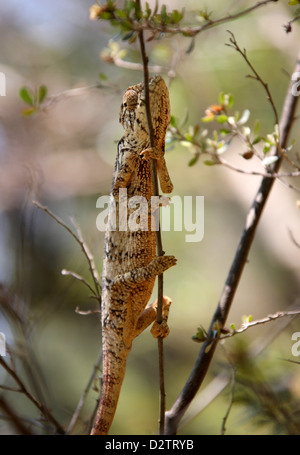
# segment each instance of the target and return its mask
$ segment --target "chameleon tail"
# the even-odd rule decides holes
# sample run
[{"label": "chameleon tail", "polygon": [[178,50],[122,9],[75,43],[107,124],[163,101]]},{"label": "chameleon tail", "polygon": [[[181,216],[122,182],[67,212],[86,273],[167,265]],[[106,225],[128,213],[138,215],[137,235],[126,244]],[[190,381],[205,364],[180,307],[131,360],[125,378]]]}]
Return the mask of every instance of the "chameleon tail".
[{"label": "chameleon tail", "polygon": [[[111,426],[116,410],[122,384],[125,375],[126,363],[126,358],[113,357],[110,352],[110,356],[104,355],[103,375],[102,384],[102,388],[98,410],[91,434],[92,435],[107,435]],[[112,359],[107,359],[107,357],[112,357]],[[114,363],[111,363],[113,359]]]}]

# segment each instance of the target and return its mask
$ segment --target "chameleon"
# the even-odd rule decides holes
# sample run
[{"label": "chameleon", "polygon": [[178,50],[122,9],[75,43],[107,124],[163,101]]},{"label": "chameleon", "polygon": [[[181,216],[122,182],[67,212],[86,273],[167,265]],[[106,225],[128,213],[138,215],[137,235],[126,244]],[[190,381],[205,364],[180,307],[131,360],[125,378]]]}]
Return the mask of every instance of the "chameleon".
[{"label": "chameleon", "polygon": [[[167,321],[171,298],[163,296],[162,323],[157,323],[157,301],[148,306],[156,277],[177,263],[176,258],[172,256],[157,256],[155,231],[151,229],[151,219],[154,214],[151,208],[151,198],[154,194],[151,166],[151,159],[155,160],[161,190],[165,193],[172,193],[173,187],[164,158],[166,133],[170,120],[170,105],[168,89],[162,77],[157,75],[150,79],[149,86],[150,109],[153,126],[154,146],[150,147],[146,109],[144,82],[131,86],[125,92],[121,106],[119,120],[124,129],[124,134],[119,142],[113,177],[104,246],[101,301],[102,347],[103,358],[101,395],[91,435],[107,435],[114,417],[126,368],[126,359],[131,350],[133,340],[153,322],[151,332],[154,337],[166,337],[169,332]],[[136,196],[142,196],[147,203],[146,221],[147,230],[140,219],[141,228],[133,230],[121,228],[124,222],[128,221],[133,209],[129,207],[123,218],[119,210],[124,198],[128,200]],[[113,215],[117,218],[115,225],[112,221]]]}]

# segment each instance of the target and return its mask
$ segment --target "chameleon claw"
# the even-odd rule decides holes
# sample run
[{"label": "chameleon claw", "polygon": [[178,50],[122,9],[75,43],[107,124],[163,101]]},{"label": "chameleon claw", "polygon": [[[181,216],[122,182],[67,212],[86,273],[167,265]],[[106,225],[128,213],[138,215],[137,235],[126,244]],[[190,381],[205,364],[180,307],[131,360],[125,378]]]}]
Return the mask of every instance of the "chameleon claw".
[{"label": "chameleon claw", "polygon": [[166,338],[168,335],[170,331],[168,325],[166,321],[161,321],[163,322],[159,324],[157,321],[155,321],[151,329],[151,333],[154,338]]},{"label": "chameleon claw", "polygon": [[144,150],[140,153],[140,157],[141,155],[142,159],[144,159],[148,161],[149,160],[153,157],[153,150],[150,148],[149,148]]}]

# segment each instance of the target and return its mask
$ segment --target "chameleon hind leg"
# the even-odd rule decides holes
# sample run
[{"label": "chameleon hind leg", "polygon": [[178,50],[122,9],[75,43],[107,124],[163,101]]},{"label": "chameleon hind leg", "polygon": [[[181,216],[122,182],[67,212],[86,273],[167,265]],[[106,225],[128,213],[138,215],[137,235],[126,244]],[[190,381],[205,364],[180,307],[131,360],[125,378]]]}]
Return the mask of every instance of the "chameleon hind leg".
[{"label": "chameleon hind leg", "polygon": [[154,323],[151,329],[151,334],[156,338],[160,337],[164,338],[168,336],[169,332],[169,328],[167,322],[170,306],[172,302],[168,296],[163,296],[162,317],[162,322],[160,323],[156,322],[157,314],[157,306],[158,302],[157,300],[146,308],[141,315],[137,322],[136,329],[136,336],[143,332],[150,324]]}]

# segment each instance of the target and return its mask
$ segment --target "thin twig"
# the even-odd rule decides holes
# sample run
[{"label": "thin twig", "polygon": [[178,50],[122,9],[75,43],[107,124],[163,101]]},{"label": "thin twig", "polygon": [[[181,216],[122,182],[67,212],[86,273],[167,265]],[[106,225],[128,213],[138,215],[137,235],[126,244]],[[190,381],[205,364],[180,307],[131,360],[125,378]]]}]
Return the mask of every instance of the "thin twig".
[{"label": "thin twig", "polygon": [[[143,34],[143,30],[139,30],[139,39],[143,65],[145,94],[145,106],[146,110],[148,127],[150,147],[155,147],[154,138],[154,134],[150,108],[149,82],[148,59],[146,52]],[[159,375],[160,393],[160,407],[159,430],[159,434],[164,434],[165,420],[165,394],[164,369],[163,338],[159,337],[158,342]],[[163,283],[163,273],[158,276],[158,287],[157,320],[158,324],[162,322]],[[151,162],[154,196],[159,196],[159,191],[156,167],[156,162],[152,158]],[[157,256],[163,256],[164,252],[162,246],[161,231],[159,225],[158,230],[155,231],[156,241]],[[140,8],[140,0],[135,0],[139,8]]]},{"label": "thin twig", "polygon": [[290,33],[292,30],[292,24],[300,19],[300,14],[297,14],[294,18],[289,21],[288,22],[287,24],[283,25],[284,30],[285,28],[286,33]]},{"label": "thin twig", "polygon": [[239,329],[232,330],[227,333],[210,338],[206,337],[198,340],[194,337],[194,341],[198,342],[202,342],[207,341],[212,342],[216,340],[216,339],[220,341],[234,336],[242,333],[249,329],[249,328],[264,324],[285,317],[292,317],[300,315],[300,310],[294,310],[292,311],[281,311],[274,314],[269,315],[263,318],[253,321],[244,323]]},{"label": "thin twig", "polygon": [[83,406],[88,393],[94,381],[97,372],[101,363],[102,359],[102,350],[100,350],[98,357],[95,364],[91,375],[85,388],[76,408],[71,419],[65,434],[70,434],[72,431],[79,417],[80,412]]},{"label": "thin twig", "polygon": [[0,355],[0,364],[15,381],[18,385],[20,389],[20,392],[24,394],[39,410],[46,419],[53,424],[56,429],[57,433],[61,434],[65,433],[64,429],[54,417],[46,406],[42,403],[34,396],[31,393],[27,388],[15,370],[9,366]]},{"label": "thin twig", "polygon": [[87,245],[84,241],[81,231],[80,227],[74,218],[70,218],[73,224],[76,229],[80,245],[81,245],[89,264],[90,270],[94,283],[97,295],[99,296],[101,295],[101,291],[100,278],[96,267],[95,264],[93,256],[90,251]]},{"label": "thin twig", "polygon": [[5,413],[9,418],[9,419],[14,425],[18,432],[19,433],[23,435],[31,435],[31,433],[20,417],[14,411],[11,406],[4,398],[0,396],[0,408],[2,408]]},{"label": "thin twig", "polygon": [[76,307],[75,309],[75,313],[86,316],[88,315],[101,314],[101,310],[80,310],[79,307]]},{"label": "thin twig", "polygon": [[242,56],[251,70],[253,72],[254,76],[250,75],[247,76],[250,77],[256,80],[262,85],[266,92],[268,101],[270,102],[274,114],[275,120],[275,125],[279,125],[279,118],[277,110],[271,93],[269,89],[268,85],[260,76],[254,67],[249,60],[245,49],[242,50],[238,44],[233,33],[230,31],[227,32],[231,35],[230,40],[229,38],[230,43],[226,43],[227,46],[232,47]]},{"label": "thin twig", "polygon": [[231,369],[231,383],[229,401],[228,406],[225,414],[222,420],[222,424],[220,434],[223,435],[225,434],[226,430],[226,426],[233,403],[234,392],[235,384],[236,369],[233,364],[229,361]]},{"label": "thin twig", "polygon": [[54,95],[47,96],[43,102],[38,106],[42,110],[46,110],[53,107],[56,104],[64,99],[67,99],[72,97],[81,96],[85,94],[90,92],[92,90],[102,88],[101,84],[99,83],[94,85],[90,86],[79,87],[71,89],[65,90],[61,92]]},{"label": "thin twig", "polygon": [[[247,261],[249,252],[255,237],[256,230],[262,215],[265,206],[274,183],[275,179],[264,177],[261,182],[256,195],[246,217],[245,225],[220,299],[211,321],[210,327],[208,331],[208,340],[214,337],[216,324],[219,328],[223,328],[233,301],[244,267]],[[205,341],[202,345],[201,349],[193,369],[182,391],[170,410],[166,414],[166,430],[167,434],[176,434],[179,422],[199,389],[206,375],[208,369],[213,358],[218,341]],[[282,159],[280,148],[285,148],[290,134],[295,117],[295,111],[299,97],[292,96],[291,86],[295,82],[291,81],[287,92],[280,124],[280,147],[276,147],[273,153],[278,156],[278,160],[269,168],[274,172],[278,172]],[[294,72],[300,72],[300,52],[297,63]]]},{"label": "thin twig", "polygon": [[[65,228],[72,236],[80,246],[88,262],[90,271],[93,279],[96,291],[93,292],[100,298],[101,292],[101,288],[100,281],[93,257],[88,248],[86,244],[83,240],[81,232],[78,226],[76,224],[77,236],[73,230],[69,228],[66,224],[49,209],[38,202],[33,200],[33,204],[35,205],[49,215],[59,224]],[[73,219],[73,223],[75,226],[75,222]]]},{"label": "thin twig", "polygon": [[289,227],[288,230],[288,231],[291,239],[294,244],[297,248],[300,248],[300,243],[296,240],[292,231]]},{"label": "thin twig", "polygon": [[67,276],[69,275],[73,277],[84,284],[84,285],[88,287],[88,288],[92,293],[94,296],[98,296],[97,295],[95,291],[87,281],[80,275],[75,272],[64,269],[62,269],[61,273],[62,275]]},{"label": "thin twig", "polygon": [[[113,52],[109,49],[105,49],[101,54],[101,58],[107,63],[113,64],[116,66],[131,70],[138,71],[143,71],[143,65],[140,63],[128,61],[123,60],[119,55]],[[156,74],[157,73],[167,73],[169,70],[169,68],[158,65],[154,65],[150,66],[149,64],[148,68],[149,72]]]}]

